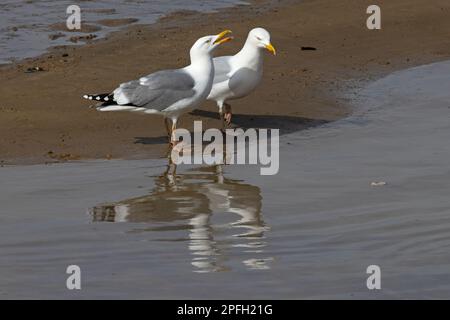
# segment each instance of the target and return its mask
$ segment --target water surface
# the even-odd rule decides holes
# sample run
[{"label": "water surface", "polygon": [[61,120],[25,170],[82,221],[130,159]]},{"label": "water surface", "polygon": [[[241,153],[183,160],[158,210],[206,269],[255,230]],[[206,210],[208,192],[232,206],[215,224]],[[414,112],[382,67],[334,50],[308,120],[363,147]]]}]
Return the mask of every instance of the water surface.
[{"label": "water surface", "polygon": [[[258,166],[191,167],[179,166],[177,172],[167,171],[166,159],[139,161],[98,161],[44,166],[8,167],[0,168],[0,294],[2,298],[342,298],[450,298],[450,187],[450,121],[450,62],[442,62],[395,73],[370,85],[360,93],[358,110],[353,117],[324,126],[283,136],[281,140],[280,171],[277,176],[260,176]],[[80,265],[82,272],[82,291],[65,290],[65,268],[70,264]],[[366,287],[366,267],[373,264],[379,265],[382,273],[382,291],[369,291]],[[386,182],[373,187],[371,182]]]},{"label": "water surface", "polygon": [[[196,0],[173,0],[169,1],[161,0],[110,0],[82,1],[60,0],[3,0],[0,4],[0,64],[28,57],[32,57],[44,53],[48,47],[57,45],[74,44],[70,41],[70,37],[83,35],[84,33],[55,30],[50,27],[55,24],[65,25],[69,16],[66,12],[68,6],[76,4],[81,8],[81,23],[102,29],[91,31],[98,37],[102,37],[108,33],[119,29],[121,27],[109,27],[99,24],[99,20],[110,19],[119,19],[130,18],[137,19],[136,23],[148,24],[153,23],[159,18],[171,12],[187,10],[207,12],[239,4],[247,4],[247,2],[236,0],[214,0],[210,1]],[[62,34],[61,38],[52,39],[48,36]]]}]

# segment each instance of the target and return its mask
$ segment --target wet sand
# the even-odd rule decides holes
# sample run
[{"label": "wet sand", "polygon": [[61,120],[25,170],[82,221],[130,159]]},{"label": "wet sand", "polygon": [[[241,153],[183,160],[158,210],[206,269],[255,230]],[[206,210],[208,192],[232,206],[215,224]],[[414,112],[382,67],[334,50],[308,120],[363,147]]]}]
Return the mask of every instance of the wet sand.
[{"label": "wet sand", "polygon": [[[74,5],[70,0],[45,0],[33,1],[1,1],[0,6],[0,65],[7,63],[19,61],[24,58],[34,57],[46,52],[47,48],[51,46],[73,44],[78,37],[92,34],[97,39],[105,37],[110,33],[122,29],[122,26],[138,22],[142,24],[148,24],[155,23],[158,19],[181,9],[188,11],[205,12],[213,12],[218,9],[230,7],[242,2],[234,0],[212,0],[206,2],[202,0],[143,1],[127,0],[106,0],[84,1],[77,4],[80,8],[82,21],[81,30],[68,30],[66,26],[67,12],[69,6]],[[80,39],[78,43],[83,43],[87,39]]]},{"label": "wet sand", "polygon": [[[450,61],[398,72],[370,84],[358,93],[358,100],[353,100],[356,112],[350,117],[314,129],[286,134],[281,141],[280,172],[274,176],[260,176],[258,166],[190,167],[179,165],[177,175],[165,174],[166,160],[124,160],[76,162],[64,164],[0,167],[1,209],[0,240],[2,251],[0,258],[0,298],[112,298],[135,299],[153,298],[312,299],[316,298],[369,299],[450,298],[450,292],[449,183],[449,87]],[[70,291],[65,288],[65,268],[70,264],[80,265],[82,272],[82,291]],[[366,267],[373,264],[379,265],[382,273],[382,291],[369,291],[366,287]]]},{"label": "wet sand", "polygon": [[[231,28],[237,39],[222,49],[218,54],[232,54],[240,48],[249,29],[255,26],[263,26],[270,30],[279,54],[275,57],[267,56],[265,60],[265,73],[262,85],[251,96],[233,103],[236,125],[247,127],[281,127],[290,132],[307,128],[344,117],[350,113],[347,97],[340,94],[360,87],[364,83],[398,69],[444,59],[450,56],[449,34],[450,26],[449,14],[450,6],[447,0],[422,1],[414,0],[378,1],[382,8],[382,31],[368,31],[365,25],[366,9],[371,1],[349,0],[337,1],[316,0],[312,1],[287,1],[280,4],[263,1],[254,1],[251,6],[242,6],[208,14],[182,13],[172,15],[151,26],[135,25],[128,29],[82,47],[65,46],[52,50],[48,55],[0,68],[0,113],[0,160],[4,164],[28,164],[83,159],[145,158],[162,156],[166,150],[163,123],[160,118],[123,113],[100,113],[88,108],[89,102],[80,98],[86,93],[112,90],[117,84],[160,69],[178,67],[187,64],[187,50],[198,36]],[[203,119],[206,128],[220,126],[213,103],[205,103],[203,113],[184,116],[180,126],[191,128],[194,119]],[[28,68],[37,66],[43,68],[44,72],[24,73]],[[315,51],[300,50],[302,46],[316,47]]]}]

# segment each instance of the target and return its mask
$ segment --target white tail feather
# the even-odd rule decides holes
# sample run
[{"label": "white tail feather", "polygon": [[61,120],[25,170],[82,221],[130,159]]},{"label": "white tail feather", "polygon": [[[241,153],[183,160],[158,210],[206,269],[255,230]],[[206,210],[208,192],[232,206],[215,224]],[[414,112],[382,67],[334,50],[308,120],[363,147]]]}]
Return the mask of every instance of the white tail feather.
[{"label": "white tail feather", "polygon": [[109,105],[111,106],[99,107],[96,109],[99,111],[133,111],[137,107],[129,106],[113,105]]}]

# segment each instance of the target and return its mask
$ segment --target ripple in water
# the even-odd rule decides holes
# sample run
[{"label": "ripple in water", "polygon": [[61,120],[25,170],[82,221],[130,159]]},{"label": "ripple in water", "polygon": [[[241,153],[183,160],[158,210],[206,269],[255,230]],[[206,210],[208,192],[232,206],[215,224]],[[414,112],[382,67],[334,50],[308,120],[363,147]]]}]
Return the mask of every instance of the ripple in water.
[{"label": "ripple in water", "polygon": [[[168,166],[168,172],[156,178],[154,188],[148,195],[100,205],[90,209],[93,222],[125,222],[134,223],[130,233],[145,232],[160,232],[161,236],[157,240],[162,242],[169,241],[187,241],[187,249],[191,252],[192,258],[191,262],[195,272],[213,272],[230,270],[227,263],[231,248],[238,250],[244,256],[242,263],[250,270],[259,270],[270,269],[270,262],[272,258],[263,256],[266,245],[266,234],[269,230],[261,215],[262,199],[259,187],[224,177],[221,166],[200,168],[184,174],[175,174],[173,166]],[[180,232],[187,237],[180,236]]]},{"label": "ripple in water", "polygon": [[66,10],[68,6],[75,4],[79,5],[81,9],[82,26],[86,24],[94,27],[93,32],[96,36],[101,37],[124,26],[105,26],[98,22],[104,19],[126,19],[131,18],[136,19],[138,23],[148,24],[153,23],[159,18],[169,13],[179,11],[194,11],[207,12],[239,4],[247,4],[246,2],[237,0],[215,0],[211,1],[195,0],[173,0],[169,1],[157,0],[109,0],[83,1],[76,3],[70,0],[36,0],[32,1],[24,0],[8,0],[0,2],[0,64],[23,58],[35,56],[44,53],[48,47],[58,45],[75,44],[69,40],[73,36],[79,36],[84,34],[77,32],[68,32],[64,30],[52,30],[51,25],[65,25],[67,17]]}]

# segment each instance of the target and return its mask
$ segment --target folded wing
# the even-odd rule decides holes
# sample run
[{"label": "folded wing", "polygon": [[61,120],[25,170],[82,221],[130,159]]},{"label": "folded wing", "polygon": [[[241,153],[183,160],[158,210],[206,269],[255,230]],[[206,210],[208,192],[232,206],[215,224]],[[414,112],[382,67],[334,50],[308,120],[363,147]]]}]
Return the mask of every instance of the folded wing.
[{"label": "folded wing", "polygon": [[109,103],[105,103],[104,106],[113,104],[136,107],[161,111],[169,107],[179,101],[191,97],[195,95],[195,81],[189,74],[181,70],[164,70],[149,75],[136,80],[121,84],[113,93],[113,101]]}]

